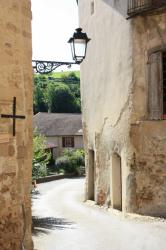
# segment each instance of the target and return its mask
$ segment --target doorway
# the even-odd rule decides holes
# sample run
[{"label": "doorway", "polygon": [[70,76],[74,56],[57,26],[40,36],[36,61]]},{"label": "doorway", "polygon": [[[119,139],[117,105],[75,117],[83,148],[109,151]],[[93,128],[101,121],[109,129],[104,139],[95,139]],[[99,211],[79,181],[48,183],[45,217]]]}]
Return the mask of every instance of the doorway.
[{"label": "doorway", "polygon": [[90,200],[95,200],[95,155],[93,150],[89,150],[88,155],[89,159],[88,160],[88,166],[89,164],[88,169],[88,194],[87,196],[89,197],[86,197]]},{"label": "doorway", "polygon": [[121,157],[116,153],[115,152],[112,156],[112,189],[112,206],[114,209],[118,209],[118,210],[122,211],[122,179],[121,162]]}]

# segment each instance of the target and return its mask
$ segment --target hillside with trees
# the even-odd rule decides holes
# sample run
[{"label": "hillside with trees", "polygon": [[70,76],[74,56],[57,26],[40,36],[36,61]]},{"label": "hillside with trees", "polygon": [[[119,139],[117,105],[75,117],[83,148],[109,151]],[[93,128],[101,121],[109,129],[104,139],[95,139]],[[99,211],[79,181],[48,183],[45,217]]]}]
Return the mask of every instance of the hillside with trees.
[{"label": "hillside with trees", "polygon": [[47,75],[35,74],[34,79],[34,99],[33,104],[34,110],[34,114],[41,112],[63,113],[81,113],[80,89],[80,78],[79,71],[74,71],[76,72],[64,72],[52,73]]}]

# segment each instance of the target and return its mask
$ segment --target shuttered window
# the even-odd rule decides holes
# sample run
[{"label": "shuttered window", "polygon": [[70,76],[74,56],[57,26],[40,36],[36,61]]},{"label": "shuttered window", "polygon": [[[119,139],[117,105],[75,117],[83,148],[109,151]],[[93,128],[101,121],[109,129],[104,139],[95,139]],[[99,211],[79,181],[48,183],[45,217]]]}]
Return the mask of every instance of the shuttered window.
[{"label": "shuttered window", "polygon": [[166,53],[163,53],[163,62],[162,60],[163,64],[163,118],[166,119]]},{"label": "shuttered window", "polygon": [[149,58],[149,68],[148,72],[149,74],[148,79],[149,83],[148,94],[148,103],[149,119],[154,120],[159,120],[163,118],[163,60],[163,56],[162,52],[157,52],[152,54],[151,54]]},{"label": "shuttered window", "polygon": [[63,147],[72,148],[74,147],[74,137],[63,137],[62,140],[62,145]]}]

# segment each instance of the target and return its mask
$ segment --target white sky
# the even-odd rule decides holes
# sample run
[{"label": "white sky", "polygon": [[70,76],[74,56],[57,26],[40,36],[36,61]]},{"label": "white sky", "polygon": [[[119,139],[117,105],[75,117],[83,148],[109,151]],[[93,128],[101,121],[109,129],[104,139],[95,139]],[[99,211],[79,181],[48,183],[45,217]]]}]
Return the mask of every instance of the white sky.
[{"label": "white sky", "polygon": [[[32,23],[32,39],[33,55],[33,59],[44,60],[67,61],[72,61],[70,46],[67,42],[73,34],[75,29],[78,28],[78,8],[75,0],[32,0],[32,12],[33,16]],[[79,66],[72,66],[71,70],[79,70]],[[61,67],[56,70],[60,71],[65,68]]]}]

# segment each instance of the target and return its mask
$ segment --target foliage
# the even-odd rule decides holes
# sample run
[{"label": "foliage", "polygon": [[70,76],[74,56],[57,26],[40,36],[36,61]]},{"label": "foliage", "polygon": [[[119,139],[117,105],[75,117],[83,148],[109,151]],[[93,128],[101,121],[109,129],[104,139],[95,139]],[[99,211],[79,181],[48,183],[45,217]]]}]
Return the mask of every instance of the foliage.
[{"label": "foliage", "polygon": [[33,156],[32,173],[32,177],[33,179],[37,179],[40,177],[46,176],[48,174],[47,165],[48,164],[50,159],[51,159],[51,153],[46,150],[46,138],[43,136],[39,134],[36,134],[36,130],[34,133],[35,134],[33,140]]},{"label": "foliage", "polygon": [[80,167],[85,165],[85,161],[84,159],[85,155],[84,154],[84,150],[80,149],[74,150],[69,150],[69,149],[64,151],[64,155],[56,159],[56,165],[60,172],[64,171],[66,173],[71,173],[77,175],[81,174],[80,173]]},{"label": "foliage", "polygon": [[48,106],[46,102],[45,103],[44,93],[42,87],[41,87],[38,85],[36,85],[34,89],[34,113],[43,112],[47,112],[48,110]]},{"label": "foliage", "polygon": [[76,101],[70,89],[67,85],[63,84],[49,84],[47,90],[47,101],[50,112],[63,113],[73,113],[78,111],[78,109]]},{"label": "foliage", "polygon": [[72,73],[74,73],[77,78],[79,79],[80,77],[80,71],[64,71],[60,72],[53,72],[50,74],[48,74],[54,78],[62,78],[62,76],[67,76],[67,77]]},{"label": "foliage", "polygon": [[71,72],[68,74],[62,74],[60,78],[61,78],[63,82],[70,82],[71,81],[72,83],[72,80],[74,84],[74,82],[78,82],[79,81],[79,77],[74,73],[76,72]]},{"label": "foliage", "polygon": [[80,89],[80,84],[79,71],[77,72],[67,72],[51,73],[47,75],[35,74],[34,79],[34,112],[35,114],[39,112],[47,112],[49,108],[51,112],[55,112],[59,113],[63,112],[68,113],[79,113],[81,112]]}]

